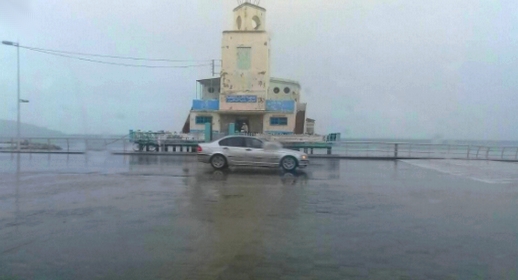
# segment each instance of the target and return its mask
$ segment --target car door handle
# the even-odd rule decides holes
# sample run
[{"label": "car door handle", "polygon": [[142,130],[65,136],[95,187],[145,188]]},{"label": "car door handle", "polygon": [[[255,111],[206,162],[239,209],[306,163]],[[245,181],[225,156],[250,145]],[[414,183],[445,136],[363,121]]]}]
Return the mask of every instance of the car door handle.
[{"label": "car door handle", "polygon": [[252,149],[246,149],[246,151],[252,151]]},{"label": "car door handle", "polygon": [[230,149],[227,147],[222,148],[225,150],[226,150]]}]

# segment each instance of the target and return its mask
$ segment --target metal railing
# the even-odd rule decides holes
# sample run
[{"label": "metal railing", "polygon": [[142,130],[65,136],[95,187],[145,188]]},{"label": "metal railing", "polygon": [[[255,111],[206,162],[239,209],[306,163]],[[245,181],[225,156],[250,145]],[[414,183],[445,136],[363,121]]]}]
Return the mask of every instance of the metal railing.
[{"label": "metal railing", "polygon": [[363,157],[367,158],[371,157],[400,158],[427,158],[431,159],[435,158],[458,159],[476,159],[499,160],[518,160],[518,147],[514,146],[492,146],[470,145],[439,144],[419,143],[393,142],[363,142],[343,141],[333,143],[332,148],[332,154],[347,157]]},{"label": "metal railing", "polygon": [[[331,147],[331,155],[352,158],[382,158],[409,159],[414,158],[437,159],[469,159],[518,161],[518,146],[497,146],[467,145],[393,142],[359,141],[342,141],[338,142],[329,142],[320,148],[308,143],[307,151],[312,154],[328,154],[327,147]],[[20,147],[22,152],[29,152],[80,153],[90,151],[128,152],[137,151],[136,143],[132,142],[127,135],[119,138],[113,137],[86,138],[76,137],[61,138],[57,137],[52,138],[38,137],[23,138]],[[16,152],[16,138],[0,138],[0,152]],[[169,150],[168,152],[192,150],[192,143],[187,143],[183,146],[181,141],[173,144],[178,148]],[[213,133],[214,141],[226,135],[222,133]],[[194,137],[200,141],[204,138]],[[295,139],[293,143],[300,142]],[[298,145],[306,145],[304,142]],[[289,142],[287,137],[285,140]]]},{"label": "metal railing", "polygon": [[[80,137],[70,137],[66,138],[60,137],[23,137],[20,144],[20,152],[32,152],[36,153],[41,152],[66,153],[80,153],[88,151],[119,150],[130,149],[132,144],[130,142],[127,136],[118,138],[112,137],[101,138],[89,137],[82,138]],[[0,152],[15,152],[17,148],[16,138],[0,138]]]}]

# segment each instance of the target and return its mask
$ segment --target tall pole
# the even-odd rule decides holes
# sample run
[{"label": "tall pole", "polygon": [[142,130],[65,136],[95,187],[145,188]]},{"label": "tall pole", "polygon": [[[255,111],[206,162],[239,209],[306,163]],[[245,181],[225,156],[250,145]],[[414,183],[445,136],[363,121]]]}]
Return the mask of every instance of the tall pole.
[{"label": "tall pole", "polygon": [[20,99],[20,56],[19,49],[20,47],[18,42],[4,41],[2,41],[2,44],[9,46],[13,46],[17,48],[17,151],[20,152],[20,103],[22,102],[26,103],[30,101]]},{"label": "tall pole", "polygon": [[20,152],[20,65],[19,46],[19,41],[16,45],[17,49],[17,151]]}]

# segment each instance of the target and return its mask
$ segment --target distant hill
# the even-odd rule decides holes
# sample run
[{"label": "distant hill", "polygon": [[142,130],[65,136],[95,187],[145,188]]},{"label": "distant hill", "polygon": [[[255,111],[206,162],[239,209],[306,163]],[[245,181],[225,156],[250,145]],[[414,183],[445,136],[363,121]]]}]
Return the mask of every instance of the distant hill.
[{"label": "distant hill", "polygon": [[[48,128],[41,127],[34,125],[22,123],[20,125],[21,137],[58,137],[65,136],[65,134],[59,131],[47,129]],[[0,137],[16,137],[17,133],[17,122],[9,120],[0,120]]]}]

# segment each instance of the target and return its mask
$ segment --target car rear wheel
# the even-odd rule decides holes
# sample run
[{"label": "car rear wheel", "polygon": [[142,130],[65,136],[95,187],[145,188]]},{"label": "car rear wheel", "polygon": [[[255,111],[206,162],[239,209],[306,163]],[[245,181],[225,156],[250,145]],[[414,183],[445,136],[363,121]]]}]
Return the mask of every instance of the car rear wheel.
[{"label": "car rear wheel", "polygon": [[284,157],[281,161],[281,164],[280,164],[283,169],[287,171],[292,171],[296,169],[297,165],[297,161],[294,157],[290,156],[286,156],[288,157]]},{"label": "car rear wheel", "polygon": [[215,155],[211,158],[210,162],[213,168],[216,169],[222,169],[226,167],[227,166],[227,162],[225,157],[221,155]]}]

